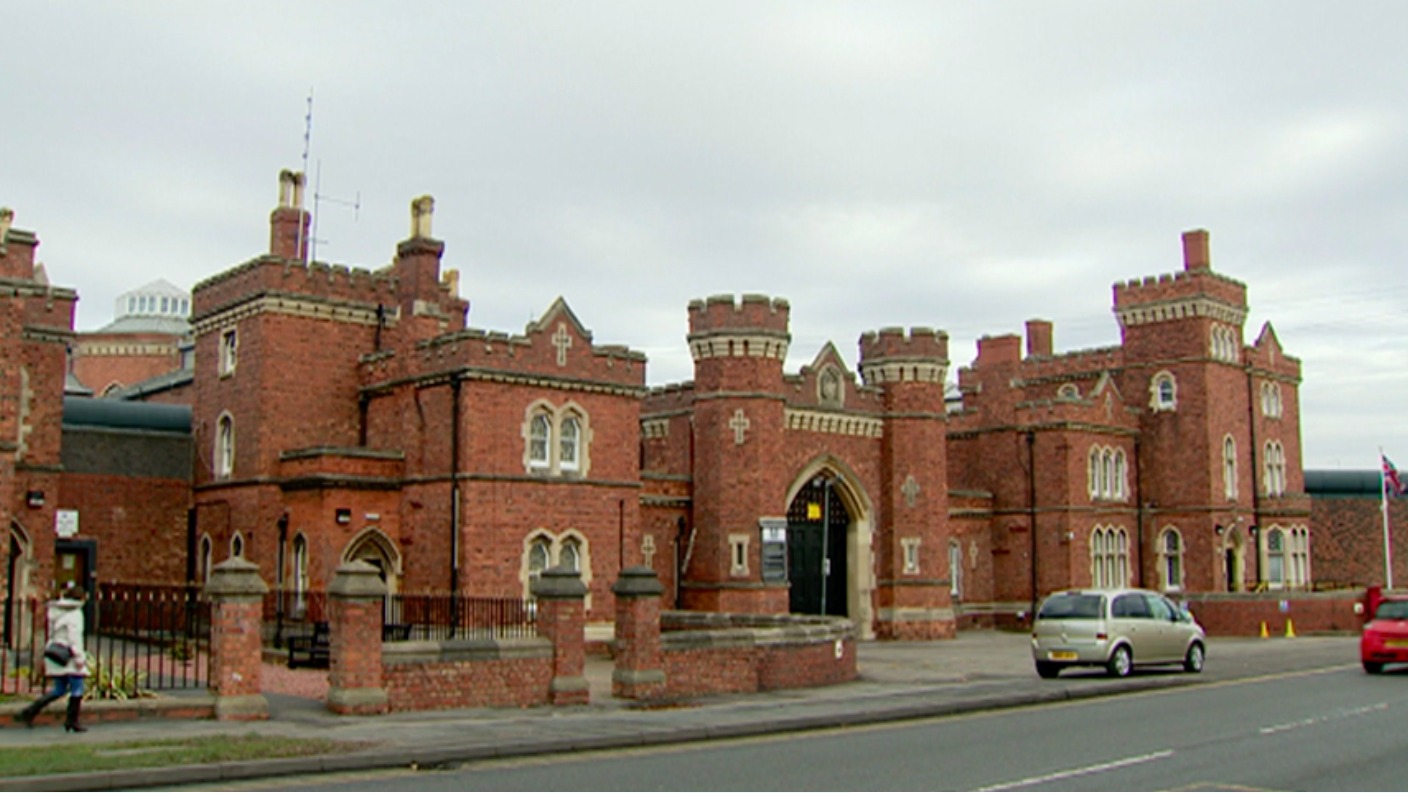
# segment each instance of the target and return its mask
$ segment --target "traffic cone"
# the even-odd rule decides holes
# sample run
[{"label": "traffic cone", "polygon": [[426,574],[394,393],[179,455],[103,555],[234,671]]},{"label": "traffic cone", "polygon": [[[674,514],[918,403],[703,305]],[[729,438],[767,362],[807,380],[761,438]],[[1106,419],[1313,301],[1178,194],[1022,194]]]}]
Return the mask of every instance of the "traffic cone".
[{"label": "traffic cone", "polygon": [[1267,624],[1264,620],[1260,624],[1260,638],[1265,639],[1269,638],[1269,633]]},{"label": "traffic cone", "polygon": [[1289,617],[1286,622],[1285,633],[1285,638],[1296,638],[1292,620]]}]

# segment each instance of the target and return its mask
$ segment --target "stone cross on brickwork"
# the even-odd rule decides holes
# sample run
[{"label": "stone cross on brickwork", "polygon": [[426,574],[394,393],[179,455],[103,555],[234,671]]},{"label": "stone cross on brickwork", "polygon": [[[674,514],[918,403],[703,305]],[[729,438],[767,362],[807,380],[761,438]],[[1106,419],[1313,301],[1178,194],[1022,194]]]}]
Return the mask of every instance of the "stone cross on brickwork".
[{"label": "stone cross on brickwork", "polygon": [[642,539],[641,544],[641,550],[644,561],[644,566],[649,567],[653,567],[653,558],[656,548],[653,535],[646,534]]},{"label": "stone cross on brickwork", "polygon": [[976,569],[979,551],[975,540],[971,540],[969,547],[969,563],[971,569]]},{"label": "stone cross on brickwork", "polygon": [[915,506],[917,497],[921,489],[913,475],[909,475],[903,484],[901,491],[905,499],[906,505],[911,508]]},{"label": "stone cross on brickwork", "polygon": [[567,350],[572,346],[573,340],[566,327],[565,323],[560,323],[557,330],[551,338],[551,342],[557,351],[557,364],[565,367],[567,359]]},{"label": "stone cross on brickwork", "polygon": [[729,428],[733,430],[736,445],[742,445],[745,441],[745,433],[750,426],[750,422],[742,409],[737,409],[728,424]]}]

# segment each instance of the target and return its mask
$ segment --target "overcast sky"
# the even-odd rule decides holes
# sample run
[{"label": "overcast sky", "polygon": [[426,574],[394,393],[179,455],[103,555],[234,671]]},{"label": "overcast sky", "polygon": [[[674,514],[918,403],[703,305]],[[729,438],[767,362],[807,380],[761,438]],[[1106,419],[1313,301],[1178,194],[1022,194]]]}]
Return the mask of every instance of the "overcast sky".
[{"label": "overcast sky", "polygon": [[459,269],[471,326],[519,333],[561,294],[600,343],[625,344],[648,355],[651,385],[690,379],[686,303],[712,294],[758,292],[790,300],[793,340],[787,370],[794,373],[831,340],[854,370],[859,334],[886,326],[930,326],[950,332],[953,368],[971,363],[978,336],[1020,332],[1026,318],[1053,319],[1057,352],[1118,344],[1110,286],[1129,278],[1181,270],[1181,231],[1209,228],[1214,269],[1249,285],[1248,344],[1270,320],[1287,352],[1303,359],[1302,428],[1305,468],[1375,468],[1379,446],[1408,467],[1408,343],[1403,258],[1408,251],[1408,3],[1238,2],[592,3],[342,2],[149,3],[11,2],[0,8],[0,204],[16,210],[16,227],[37,232],[50,281],[79,290],[79,330],[109,323],[117,295],[160,278],[184,288],[266,251],[279,170],[303,168],[305,119],[313,95],[309,180],[320,192],[317,258],[371,269],[385,265],[408,232],[410,199],[431,193],[446,267]]}]

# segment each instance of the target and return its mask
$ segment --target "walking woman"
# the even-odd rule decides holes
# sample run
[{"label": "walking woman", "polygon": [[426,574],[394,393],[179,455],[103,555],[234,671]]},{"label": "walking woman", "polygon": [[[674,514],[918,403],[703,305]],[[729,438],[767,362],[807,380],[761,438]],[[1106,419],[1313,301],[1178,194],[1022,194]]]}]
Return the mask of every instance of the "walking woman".
[{"label": "walking woman", "polygon": [[79,720],[87,672],[84,645],[84,591],[74,587],[48,605],[48,646],[59,644],[70,650],[68,662],[61,664],[50,658],[46,651],[45,664],[46,674],[54,681],[52,690],[26,708],[20,715],[27,726],[31,728],[39,712],[50,703],[68,694],[65,730],[72,732],[86,732]]}]

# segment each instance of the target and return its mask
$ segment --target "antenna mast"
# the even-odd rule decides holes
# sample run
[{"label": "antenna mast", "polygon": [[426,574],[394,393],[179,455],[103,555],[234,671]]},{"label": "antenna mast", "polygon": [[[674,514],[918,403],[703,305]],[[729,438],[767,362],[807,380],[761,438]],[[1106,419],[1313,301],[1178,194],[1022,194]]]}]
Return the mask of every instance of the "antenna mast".
[{"label": "antenna mast", "polygon": [[[302,155],[302,171],[306,183],[308,164],[309,151],[311,144],[311,139],[313,112],[313,91],[311,87],[307,99],[307,109],[305,121],[304,145]],[[303,235],[304,225],[300,217],[298,226],[296,251],[305,251]],[[306,264],[310,257],[304,252],[302,261]],[[303,207],[299,207],[300,213]]]},{"label": "antenna mast", "polygon": [[[312,216],[307,251],[303,262],[316,261],[316,245],[321,241],[318,237],[318,224],[320,205],[324,200],[344,206],[351,206],[354,210],[354,220],[359,218],[360,202],[360,190],[356,194],[354,202],[323,195],[320,190],[321,176],[321,160],[318,160],[314,179]],[[305,121],[304,147],[302,157],[304,179],[306,184],[311,140],[313,113],[313,92],[311,87],[307,99],[307,113]],[[303,249],[303,225],[300,221],[298,229],[298,240],[299,250]]]}]

